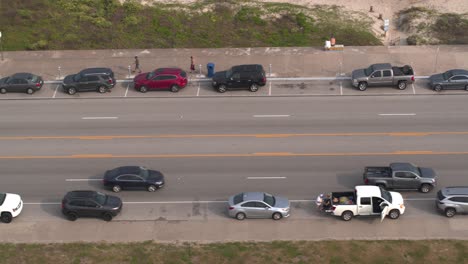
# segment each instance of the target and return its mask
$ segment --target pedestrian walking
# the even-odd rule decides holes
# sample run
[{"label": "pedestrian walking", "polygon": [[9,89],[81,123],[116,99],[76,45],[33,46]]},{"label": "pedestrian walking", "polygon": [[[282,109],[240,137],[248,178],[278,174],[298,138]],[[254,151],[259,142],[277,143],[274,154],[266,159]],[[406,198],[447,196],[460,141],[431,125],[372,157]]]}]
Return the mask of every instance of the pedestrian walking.
[{"label": "pedestrian walking", "polygon": [[190,57],[191,61],[190,68],[191,73],[194,73],[195,71],[195,66],[193,56]]},{"label": "pedestrian walking", "polygon": [[138,73],[141,73],[142,72],[140,68],[140,64],[139,61],[138,56],[133,57],[135,58],[135,62],[134,63],[135,67],[133,71],[131,72],[136,72],[138,69]]}]

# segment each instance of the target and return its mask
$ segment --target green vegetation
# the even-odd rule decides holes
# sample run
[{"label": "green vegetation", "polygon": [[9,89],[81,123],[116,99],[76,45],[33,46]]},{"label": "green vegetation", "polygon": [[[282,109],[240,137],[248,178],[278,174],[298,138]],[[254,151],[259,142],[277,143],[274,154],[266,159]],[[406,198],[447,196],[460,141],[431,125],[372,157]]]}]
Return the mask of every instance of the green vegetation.
[{"label": "green vegetation", "polygon": [[241,263],[257,264],[270,263],[289,263],[293,264],[322,263],[352,264],[397,263],[436,263],[440,264],[449,263],[468,263],[468,241],[444,240],[404,241],[352,241],[299,241],[295,242],[281,241],[256,243],[252,242],[244,242],[201,244],[192,243],[172,244],[160,244],[149,241],[137,243],[81,243],[59,244],[0,244],[0,264],[15,263],[26,263],[30,264],[43,263],[89,263],[111,264],[120,263],[166,263],[170,264]]},{"label": "green vegetation", "polygon": [[206,48],[272,46],[323,46],[325,40],[329,39],[332,33],[340,43],[347,45],[379,45],[382,43],[370,32],[371,19],[364,14],[356,12],[349,12],[335,6],[316,6],[312,8],[297,5],[239,0],[200,0],[190,5],[176,4],[156,4],[152,6],[142,6],[138,0],[128,0],[122,4],[117,0],[2,0],[0,5],[0,29],[3,33],[3,46],[5,50],[87,49],[152,48]]},{"label": "green vegetation", "polygon": [[439,13],[434,10],[420,7],[414,7],[404,10],[399,13],[400,21],[399,25],[400,29],[410,34],[407,40],[409,45],[438,44],[468,44],[468,14],[443,13]]}]

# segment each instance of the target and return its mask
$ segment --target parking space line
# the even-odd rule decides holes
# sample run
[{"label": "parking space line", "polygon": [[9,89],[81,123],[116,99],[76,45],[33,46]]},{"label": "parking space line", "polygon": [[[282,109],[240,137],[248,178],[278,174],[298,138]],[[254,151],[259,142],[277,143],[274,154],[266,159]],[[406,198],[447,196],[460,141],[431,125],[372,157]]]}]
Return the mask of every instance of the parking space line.
[{"label": "parking space line", "polygon": [[413,94],[416,94],[415,87],[414,88],[414,83],[412,83]]},{"label": "parking space line", "polygon": [[343,92],[342,83],[340,80],[340,95],[343,95]]},{"label": "parking space line", "polygon": [[55,98],[56,96],[57,91],[60,85],[57,85],[57,86],[54,93],[52,98]]},{"label": "parking space line", "polygon": [[271,96],[271,88],[272,90],[271,86],[271,82],[269,82],[269,91],[268,95]]},{"label": "parking space line", "polygon": [[127,87],[125,94],[124,98],[125,97],[127,97],[127,95],[129,88],[130,84],[128,84]]},{"label": "parking space line", "polygon": [[268,179],[285,179],[288,177],[247,177],[248,180],[253,180]]},{"label": "parking space line", "polygon": [[196,96],[198,97],[200,92],[200,88],[201,86],[199,81],[198,83],[198,87]]},{"label": "parking space line", "polygon": [[377,114],[380,116],[414,116],[417,114],[415,113],[386,113],[388,114],[382,113],[384,114]]}]

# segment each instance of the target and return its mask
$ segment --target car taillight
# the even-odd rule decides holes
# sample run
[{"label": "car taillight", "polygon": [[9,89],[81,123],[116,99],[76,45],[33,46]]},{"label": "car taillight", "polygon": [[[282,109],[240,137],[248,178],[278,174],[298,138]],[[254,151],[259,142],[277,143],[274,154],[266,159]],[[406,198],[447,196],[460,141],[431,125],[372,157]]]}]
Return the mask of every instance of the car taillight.
[{"label": "car taillight", "polygon": [[331,211],[333,211],[337,208],[334,206],[333,206],[331,207]]},{"label": "car taillight", "polygon": [[263,77],[262,80],[262,82],[266,82],[266,77]]},{"label": "car taillight", "polygon": [[415,81],[415,77],[413,76],[412,75],[411,80],[414,82]]},{"label": "car taillight", "polygon": [[370,181],[366,178],[365,180],[364,178],[364,183],[367,185],[369,182]]},{"label": "car taillight", "polygon": [[113,84],[113,80],[112,79],[108,79],[108,83],[111,84]]},{"label": "car taillight", "polygon": [[62,210],[64,207],[64,201],[62,201],[61,206]]},{"label": "car taillight", "polygon": [[229,207],[229,210],[233,210],[235,208],[233,207]]},{"label": "car taillight", "polygon": [[106,184],[106,180],[104,178],[102,181],[103,184]]},{"label": "car taillight", "polygon": [[40,87],[41,84],[40,83],[36,83],[36,87]]}]

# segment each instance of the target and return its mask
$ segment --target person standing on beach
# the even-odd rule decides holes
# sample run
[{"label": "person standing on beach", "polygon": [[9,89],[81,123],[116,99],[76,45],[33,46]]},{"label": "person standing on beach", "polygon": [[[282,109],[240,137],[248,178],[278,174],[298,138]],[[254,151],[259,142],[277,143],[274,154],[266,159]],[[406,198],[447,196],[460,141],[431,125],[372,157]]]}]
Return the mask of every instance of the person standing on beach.
[{"label": "person standing on beach", "polygon": [[133,71],[134,72],[136,72],[138,69],[138,73],[141,73],[142,72],[140,68],[140,64],[139,61],[138,56],[133,57],[135,58],[135,62],[134,63],[135,67]]}]

